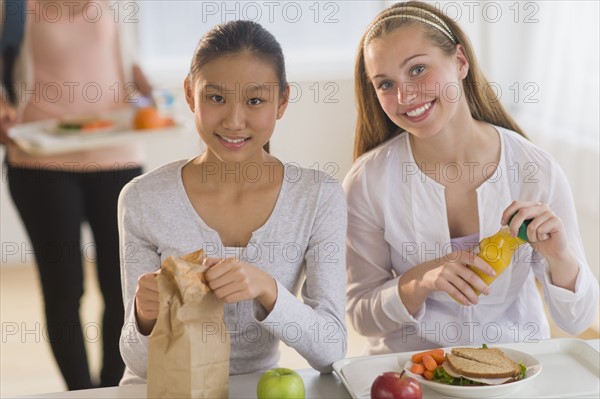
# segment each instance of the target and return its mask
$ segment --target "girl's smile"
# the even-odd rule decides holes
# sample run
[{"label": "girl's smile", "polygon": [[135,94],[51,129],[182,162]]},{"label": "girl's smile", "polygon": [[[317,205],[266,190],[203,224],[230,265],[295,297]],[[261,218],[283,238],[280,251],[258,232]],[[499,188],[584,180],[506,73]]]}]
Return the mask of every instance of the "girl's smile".
[{"label": "girl's smile", "polygon": [[423,120],[427,118],[433,111],[436,101],[435,100],[423,103],[416,106],[412,107],[404,113],[404,117],[412,122],[418,122]]},{"label": "girl's smile", "polygon": [[224,146],[229,149],[234,149],[241,148],[247,144],[250,139],[251,141],[251,137],[238,137],[226,136],[215,133],[215,134]]}]

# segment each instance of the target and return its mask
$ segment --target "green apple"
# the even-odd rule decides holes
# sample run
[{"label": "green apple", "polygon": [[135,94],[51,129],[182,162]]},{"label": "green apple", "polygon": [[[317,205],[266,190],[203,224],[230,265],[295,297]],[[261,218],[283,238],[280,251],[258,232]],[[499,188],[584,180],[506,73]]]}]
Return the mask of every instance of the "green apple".
[{"label": "green apple", "polygon": [[292,370],[287,368],[274,368],[263,373],[258,382],[257,387],[257,395],[258,399],[305,399],[305,389],[303,381],[299,374]]}]

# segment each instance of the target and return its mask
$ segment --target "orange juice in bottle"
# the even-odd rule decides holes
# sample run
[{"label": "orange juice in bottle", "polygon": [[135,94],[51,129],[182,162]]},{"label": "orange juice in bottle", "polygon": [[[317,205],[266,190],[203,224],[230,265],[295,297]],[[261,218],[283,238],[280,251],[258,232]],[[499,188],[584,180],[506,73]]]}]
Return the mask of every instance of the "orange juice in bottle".
[{"label": "orange juice in bottle", "polygon": [[[497,278],[502,274],[511,263],[513,255],[517,248],[528,241],[527,236],[527,227],[531,221],[530,219],[523,222],[519,229],[518,235],[514,238],[510,233],[508,226],[503,226],[498,232],[491,236],[481,240],[479,244],[479,252],[477,255],[488,263],[496,271],[496,276],[494,277],[488,275],[473,266],[468,266],[489,286]],[[478,290],[473,287],[477,295],[481,294]],[[509,224],[514,216],[509,219]]]}]

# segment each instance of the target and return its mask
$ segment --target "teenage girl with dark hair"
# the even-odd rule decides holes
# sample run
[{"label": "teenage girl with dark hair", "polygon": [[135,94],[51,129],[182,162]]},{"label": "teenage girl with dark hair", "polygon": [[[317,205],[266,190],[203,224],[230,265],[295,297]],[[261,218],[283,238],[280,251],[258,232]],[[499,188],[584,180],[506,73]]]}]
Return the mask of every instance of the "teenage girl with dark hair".
[{"label": "teenage girl with dark hair", "polygon": [[[119,218],[123,252],[122,277],[127,321],[120,344],[127,369],[123,384],[146,379],[147,341],[158,316],[158,296],[156,274],[165,257],[187,254],[203,247],[208,254],[206,278],[215,295],[225,302],[225,319],[231,342],[230,373],[236,374],[262,371],[275,366],[279,358],[278,346],[280,341],[296,349],[317,371],[330,372],[334,361],[343,358],[346,351],[345,304],[345,254],[346,208],[342,187],[320,172],[285,165],[263,149],[273,133],[277,119],[281,118],[288,104],[289,86],[286,80],[283,53],[275,38],[257,23],[246,21],[234,21],[217,26],[204,36],[197,47],[185,85],[186,98],[195,120],[197,130],[207,150],[193,159],[174,162],[136,179],[125,188],[120,197]],[[295,297],[301,285],[302,302]]]}]

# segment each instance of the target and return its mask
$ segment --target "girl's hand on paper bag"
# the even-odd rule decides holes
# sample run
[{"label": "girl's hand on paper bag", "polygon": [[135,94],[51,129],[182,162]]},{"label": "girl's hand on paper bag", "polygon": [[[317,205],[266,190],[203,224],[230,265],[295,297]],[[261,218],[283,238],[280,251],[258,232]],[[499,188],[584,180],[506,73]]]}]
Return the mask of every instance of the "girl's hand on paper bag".
[{"label": "girl's hand on paper bag", "polygon": [[269,312],[273,309],[277,296],[277,288],[275,280],[267,273],[245,262],[238,261],[234,258],[229,258],[222,260],[208,258],[204,263],[210,268],[205,272],[205,277],[209,286],[213,291],[217,297],[227,303],[236,303],[241,301],[257,299],[265,309]]},{"label": "girl's hand on paper bag", "polygon": [[156,272],[143,274],[139,277],[136,289],[135,303],[136,319],[140,333],[144,335],[150,335],[158,317],[159,301],[158,282],[156,278],[161,271]]}]

